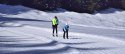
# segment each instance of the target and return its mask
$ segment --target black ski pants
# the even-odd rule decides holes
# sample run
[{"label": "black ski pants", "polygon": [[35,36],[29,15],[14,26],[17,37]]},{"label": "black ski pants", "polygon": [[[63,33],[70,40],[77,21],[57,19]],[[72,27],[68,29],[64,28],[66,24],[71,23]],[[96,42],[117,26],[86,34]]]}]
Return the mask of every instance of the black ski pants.
[{"label": "black ski pants", "polygon": [[63,33],[64,31],[63,36],[64,40],[65,38],[69,39],[68,36],[68,30],[66,31],[65,32],[63,28]]},{"label": "black ski pants", "polygon": [[56,29],[56,35],[58,31],[57,26],[58,25],[52,25],[53,31],[53,36]]}]

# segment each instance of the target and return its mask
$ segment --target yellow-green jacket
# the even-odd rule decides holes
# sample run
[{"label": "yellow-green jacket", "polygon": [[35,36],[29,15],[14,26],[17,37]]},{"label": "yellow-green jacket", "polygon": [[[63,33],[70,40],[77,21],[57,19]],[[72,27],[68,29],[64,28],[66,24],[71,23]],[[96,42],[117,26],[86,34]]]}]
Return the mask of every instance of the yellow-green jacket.
[{"label": "yellow-green jacket", "polygon": [[55,17],[53,20],[52,18],[52,25],[58,25],[58,21]]}]

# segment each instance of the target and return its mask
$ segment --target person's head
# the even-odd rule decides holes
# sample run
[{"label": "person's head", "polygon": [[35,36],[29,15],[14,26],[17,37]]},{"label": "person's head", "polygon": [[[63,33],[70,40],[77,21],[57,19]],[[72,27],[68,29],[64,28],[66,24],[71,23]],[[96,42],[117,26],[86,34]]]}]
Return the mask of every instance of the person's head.
[{"label": "person's head", "polygon": [[67,21],[65,24],[66,25],[68,25]]},{"label": "person's head", "polygon": [[57,16],[54,17],[57,19]]}]

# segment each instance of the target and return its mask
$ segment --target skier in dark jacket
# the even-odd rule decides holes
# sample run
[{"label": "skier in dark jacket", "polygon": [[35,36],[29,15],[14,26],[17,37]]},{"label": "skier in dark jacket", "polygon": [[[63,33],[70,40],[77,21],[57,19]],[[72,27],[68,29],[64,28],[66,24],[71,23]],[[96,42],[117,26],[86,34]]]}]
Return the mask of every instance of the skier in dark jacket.
[{"label": "skier in dark jacket", "polygon": [[[64,25],[63,30],[64,34],[63,35],[64,40],[65,38],[69,39],[68,36],[69,25],[66,23],[66,25]],[[65,37],[65,35],[66,35],[66,36]]]},{"label": "skier in dark jacket", "polygon": [[58,22],[59,24],[58,19],[56,15],[55,18],[52,19],[52,22],[53,34],[54,37],[54,32],[56,29],[56,36],[58,36]]}]

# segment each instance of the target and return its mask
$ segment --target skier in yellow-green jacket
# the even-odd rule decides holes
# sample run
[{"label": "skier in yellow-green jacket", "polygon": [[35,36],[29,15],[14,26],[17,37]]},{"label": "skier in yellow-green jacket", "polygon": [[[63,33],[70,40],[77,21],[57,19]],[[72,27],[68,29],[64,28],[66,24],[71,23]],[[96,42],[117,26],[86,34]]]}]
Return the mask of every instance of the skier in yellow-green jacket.
[{"label": "skier in yellow-green jacket", "polygon": [[56,29],[56,35],[58,38],[58,24],[59,22],[57,16],[56,16],[52,19],[52,23],[53,35],[54,37],[54,32]]}]

